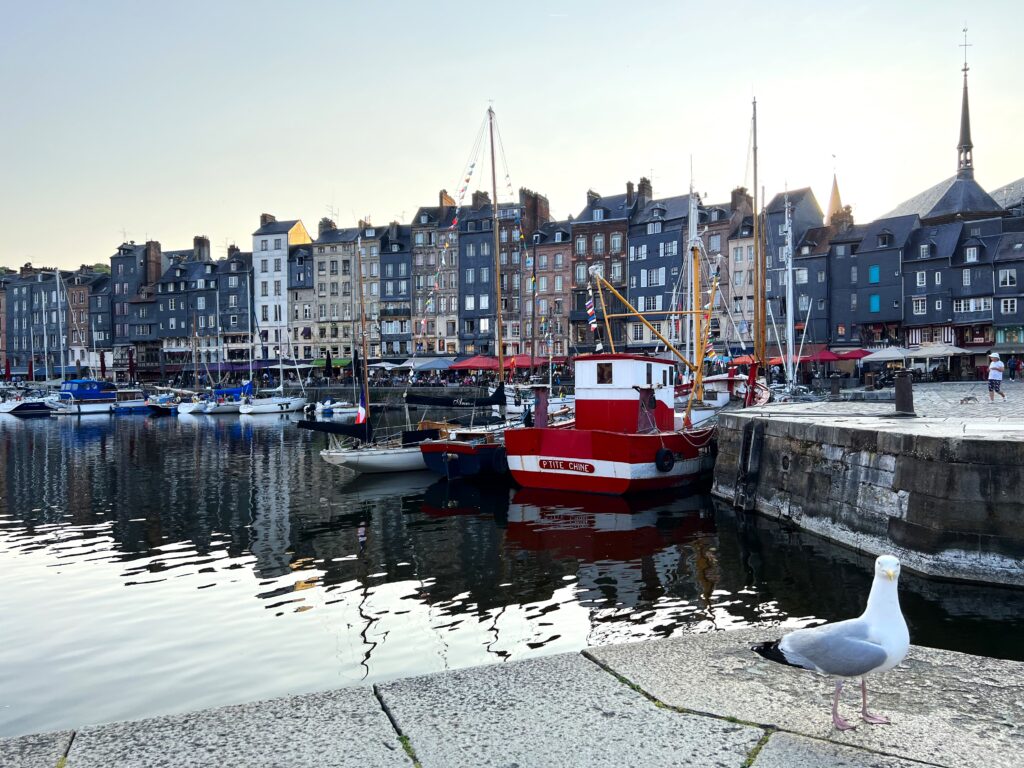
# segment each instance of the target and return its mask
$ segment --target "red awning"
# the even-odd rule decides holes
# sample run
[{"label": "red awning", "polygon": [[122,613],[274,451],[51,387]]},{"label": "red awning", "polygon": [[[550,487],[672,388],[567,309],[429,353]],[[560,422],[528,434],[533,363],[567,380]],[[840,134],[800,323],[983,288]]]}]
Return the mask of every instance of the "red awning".
[{"label": "red awning", "polygon": [[840,360],[857,360],[867,356],[872,353],[868,350],[864,349],[857,349],[853,350],[835,353]]},{"label": "red awning", "polygon": [[744,355],[732,359],[732,363],[739,365],[749,365],[755,363],[755,358],[751,355]]},{"label": "red awning", "polygon": [[809,357],[808,360],[815,362],[834,362],[842,359],[840,356],[826,349],[822,349]]},{"label": "red awning", "polygon": [[[773,357],[767,362],[771,365],[779,365],[783,364],[783,357]],[[799,364],[800,363],[808,362],[811,358],[805,355],[798,358],[794,357],[795,362]]]},{"label": "red awning", "polygon": [[482,355],[478,355],[456,363],[448,369],[457,371],[462,370],[498,370],[499,366],[497,358]]}]

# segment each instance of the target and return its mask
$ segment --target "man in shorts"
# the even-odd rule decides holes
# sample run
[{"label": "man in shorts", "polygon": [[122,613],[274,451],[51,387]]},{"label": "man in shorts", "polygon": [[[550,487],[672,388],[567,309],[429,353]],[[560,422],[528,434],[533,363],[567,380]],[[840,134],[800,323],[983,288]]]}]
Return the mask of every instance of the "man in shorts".
[{"label": "man in shorts", "polygon": [[994,394],[999,393],[1005,402],[1005,393],[1001,393],[1001,382],[1003,378],[1004,365],[998,353],[993,352],[989,356],[988,379],[988,390],[991,403],[994,401]]}]

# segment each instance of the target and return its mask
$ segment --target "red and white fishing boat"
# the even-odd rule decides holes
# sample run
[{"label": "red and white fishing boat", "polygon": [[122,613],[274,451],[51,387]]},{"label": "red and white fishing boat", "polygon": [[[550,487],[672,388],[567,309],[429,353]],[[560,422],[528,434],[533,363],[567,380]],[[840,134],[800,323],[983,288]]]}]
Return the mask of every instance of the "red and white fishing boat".
[{"label": "red and white fishing boat", "polygon": [[632,354],[612,354],[581,356],[575,360],[576,416],[573,428],[554,429],[547,426],[546,408],[541,405],[547,394],[546,387],[537,387],[536,423],[534,427],[509,429],[505,433],[507,460],[512,477],[523,487],[589,492],[618,495],[693,484],[708,476],[713,468],[716,449],[716,427],[685,428],[674,407],[674,386],[675,366],[671,360]]}]

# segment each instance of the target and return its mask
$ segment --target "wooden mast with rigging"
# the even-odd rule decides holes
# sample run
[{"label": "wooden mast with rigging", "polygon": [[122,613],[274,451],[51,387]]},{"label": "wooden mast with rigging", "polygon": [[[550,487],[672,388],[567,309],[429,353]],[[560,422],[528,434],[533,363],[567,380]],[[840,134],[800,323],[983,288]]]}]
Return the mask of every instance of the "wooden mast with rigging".
[{"label": "wooden mast with rigging", "polygon": [[[495,147],[494,136],[494,113],[493,108],[489,106],[488,111],[492,180],[492,224],[494,244],[494,264],[496,303],[496,320],[495,335],[499,369],[499,382],[504,382],[504,360],[502,326],[502,296],[500,262],[499,211],[497,192]],[[502,415],[504,415],[504,407],[502,407]]]},{"label": "wooden mast with rigging", "polygon": [[767,321],[766,298],[766,268],[761,229],[760,213],[758,209],[758,158],[756,97],[753,101],[752,126],[753,169],[753,228],[754,252],[754,314],[753,318],[754,358],[762,372],[767,372],[767,358],[766,335]]},{"label": "wooden mast with rigging", "polygon": [[363,269],[361,237],[361,231],[357,239],[356,253],[359,294],[359,304],[361,335],[362,365],[361,375],[362,383],[362,395],[365,399],[365,419],[369,424],[370,414],[370,402],[368,374],[368,362],[366,343],[366,322],[364,293],[366,285]]}]

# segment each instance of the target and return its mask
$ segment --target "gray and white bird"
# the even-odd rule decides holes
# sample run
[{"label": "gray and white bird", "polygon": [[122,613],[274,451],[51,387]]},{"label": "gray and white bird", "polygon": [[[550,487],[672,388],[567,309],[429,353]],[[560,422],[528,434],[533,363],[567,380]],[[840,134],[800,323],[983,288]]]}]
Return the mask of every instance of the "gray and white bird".
[{"label": "gray and white bird", "polygon": [[751,649],[768,660],[811,670],[837,678],[832,707],[832,720],[838,730],[847,730],[855,727],[839,715],[838,704],[845,679],[861,677],[862,708],[860,717],[869,724],[888,724],[890,719],[868,712],[865,675],[888,671],[900,663],[907,654],[910,643],[908,629],[900,608],[897,589],[900,570],[899,559],[890,555],[882,555],[875,560],[875,573],[865,610],[858,618],[797,630],[785,635],[779,640],[758,644]]}]

